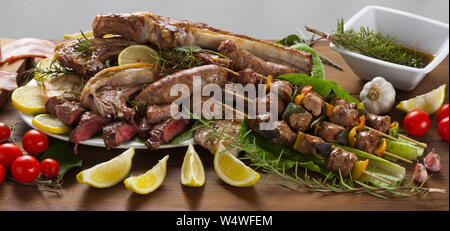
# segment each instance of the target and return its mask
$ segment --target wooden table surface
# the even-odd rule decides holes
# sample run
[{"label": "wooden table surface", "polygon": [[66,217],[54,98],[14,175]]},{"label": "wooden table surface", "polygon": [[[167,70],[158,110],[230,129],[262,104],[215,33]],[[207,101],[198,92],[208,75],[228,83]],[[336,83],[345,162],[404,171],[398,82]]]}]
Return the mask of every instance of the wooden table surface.
[{"label": "wooden table surface", "polygon": [[[430,152],[432,147],[441,155],[442,171],[433,176],[426,186],[430,187],[447,189],[447,193],[430,193],[427,197],[415,196],[407,198],[399,198],[381,199],[367,195],[359,194],[346,194],[292,191],[278,185],[280,179],[272,178],[267,181],[260,180],[257,184],[248,188],[238,188],[230,186],[224,183],[217,177],[213,167],[213,156],[208,152],[199,146],[195,146],[204,164],[206,175],[206,183],[204,187],[198,188],[191,188],[182,186],[179,179],[181,166],[186,148],[166,149],[155,151],[137,150],[133,162],[131,174],[136,175],[143,173],[154,165],[166,154],[170,154],[167,176],[163,185],[154,192],[148,195],[137,195],[127,190],[122,183],[107,189],[96,189],[76,181],[75,176],[78,172],[115,157],[123,151],[118,149],[108,150],[101,148],[79,145],[79,154],[83,161],[83,166],[72,170],[66,174],[61,195],[44,191],[39,191],[37,187],[23,185],[7,180],[0,185],[0,210],[122,210],[212,210],[216,211],[229,210],[295,210],[418,210],[449,210],[449,142],[442,141],[437,132],[434,114],[431,118],[431,129],[426,135],[416,139],[428,144],[425,154]],[[336,82],[353,95],[357,96],[365,83],[356,76],[338,53],[330,49],[326,42],[320,42],[314,47],[319,51],[344,68],[344,72],[326,66],[326,78]],[[397,91],[397,102],[406,99],[425,93],[444,84],[448,85],[449,71],[448,56],[434,71],[427,75],[417,88],[409,92]],[[0,120],[9,124],[18,123],[17,129],[13,136],[18,142],[29,127],[21,121],[17,112],[9,101],[0,112]],[[404,114],[394,109],[391,114],[394,120],[400,121]],[[401,164],[407,168],[407,176],[410,177],[413,167]],[[445,102],[448,103],[448,89]]]}]

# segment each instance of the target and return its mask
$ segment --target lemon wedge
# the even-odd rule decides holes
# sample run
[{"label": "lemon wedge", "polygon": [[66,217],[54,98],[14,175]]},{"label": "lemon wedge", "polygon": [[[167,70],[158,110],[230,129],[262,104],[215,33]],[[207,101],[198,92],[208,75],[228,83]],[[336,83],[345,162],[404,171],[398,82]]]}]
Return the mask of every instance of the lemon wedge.
[{"label": "lemon wedge", "polygon": [[167,161],[170,155],[167,155],[159,161],[153,168],[149,170],[145,173],[141,175],[127,178],[124,182],[126,188],[136,193],[141,194],[148,194],[154,191],[161,186],[166,176],[167,165]]},{"label": "lemon wedge", "polygon": [[248,187],[256,183],[260,177],[258,173],[251,168],[247,166],[226,149],[222,142],[219,142],[217,150],[214,159],[214,168],[218,176],[226,183],[233,186],[240,187]]},{"label": "lemon wedge", "polygon": [[[81,33],[80,31],[79,33],[71,34],[64,34],[63,37],[64,39],[68,40],[80,38],[84,38],[82,34]],[[94,31],[86,31],[82,33],[87,37],[94,37],[93,32]]]},{"label": "lemon wedge", "polygon": [[35,85],[28,85],[17,88],[12,94],[11,99],[12,105],[19,111],[26,114],[38,114],[46,112],[45,102],[42,98],[40,94],[40,90],[39,86]]},{"label": "lemon wedge", "polygon": [[153,64],[155,61],[155,57],[158,57],[158,53],[153,49],[147,46],[143,45],[131,45],[121,51],[118,57],[118,66],[122,65],[142,62],[143,63],[148,63]]},{"label": "lemon wedge", "polygon": [[182,185],[193,187],[200,187],[204,185],[205,181],[205,174],[203,165],[200,159],[191,142],[189,142],[189,145],[186,153],[184,157],[184,159],[181,170],[181,175],[180,179]]},{"label": "lemon wedge", "polygon": [[135,153],[134,147],[132,147],[127,150],[118,156],[106,162],[99,164],[81,172],[76,175],[76,178],[78,182],[90,185],[97,188],[105,188],[110,187],[122,181],[130,172],[132,163],[132,159]]},{"label": "lemon wedge", "polygon": [[445,97],[445,92],[446,84],[445,84],[425,94],[420,95],[415,97],[408,100],[401,101],[396,107],[398,109],[407,113],[411,111],[419,109],[424,111],[430,115],[436,112],[442,105],[444,101]]},{"label": "lemon wedge", "polygon": [[33,125],[42,130],[45,131],[56,134],[61,134],[69,132],[71,128],[60,121],[56,116],[49,114],[39,114],[33,118],[32,123]]}]

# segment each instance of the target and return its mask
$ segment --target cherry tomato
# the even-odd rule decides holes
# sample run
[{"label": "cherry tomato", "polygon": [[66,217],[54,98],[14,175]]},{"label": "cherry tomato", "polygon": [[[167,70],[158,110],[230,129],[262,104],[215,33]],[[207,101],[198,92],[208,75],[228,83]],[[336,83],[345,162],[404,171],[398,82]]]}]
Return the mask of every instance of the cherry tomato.
[{"label": "cherry tomato", "polygon": [[5,170],[1,164],[0,165],[0,185],[2,183],[5,175]]},{"label": "cherry tomato", "polygon": [[430,119],[426,112],[425,112],[421,110],[414,110],[410,112],[409,112],[403,120],[403,126],[406,131],[409,135],[416,136],[422,136],[426,134],[430,127]]},{"label": "cherry tomato", "polygon": [[439,134],[444,140],[449,141],[449,115],[441,120],[440,121],[438,125],[438,132]]},{"label": "cherry tomato", "polygon": [[40,172],[44,177],[49,178],[53,178],[57,176],[59,172],[60,168],[60,167],[59,163],[55,160],[51,158],[45,158],[40,164]]},{"label": "cherry tomato", "polygon": [[22,156],[17,158],[13,163],[11,167],[11,173],[14,178],[18,181],[22,183],[29,183],[36,179],[36,178],[39,174],[40,170],[40,166],[39,163],[36,158],[30,155],[24,155]]},{"label": "cherry tomato", "polygon": [[21,156],[22,156],[22,152],[20,148],[17,146],[11,143],[3,143],[5,144],[0,144],[0,163],[4,168],[6,171],[10,169],[10,167],[15,159]]},{"label": "cherry tomato", "polygon": [[35,154],[44,152],[48,147],[48,139],[45,133],[35,129],[32,129],[25,133],[25,134],[22,140],[24,150],[30,154]]},{"label": "cherry tomato", "polygon": [[444,104],[444,106],[443,104],[437,112],[436,115],[436,120],[438,123],[443,119],[446,117],[449,117],[449,104]]},{"label": "cherry tomato", "polygon": [[4,122],[0,122],[0,143],[6,140],[10,137],[11,133],[10,129]]}]

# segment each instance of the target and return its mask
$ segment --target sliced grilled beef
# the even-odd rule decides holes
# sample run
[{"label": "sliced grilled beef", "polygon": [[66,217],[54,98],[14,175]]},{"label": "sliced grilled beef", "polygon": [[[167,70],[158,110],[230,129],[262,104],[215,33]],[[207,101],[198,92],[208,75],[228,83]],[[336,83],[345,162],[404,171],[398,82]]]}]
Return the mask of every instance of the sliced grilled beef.
[{"label": "sliced grilled beef", "polygon": [[306,155],[316,155],[318,152],[316,145],[317,144],[324,142],[320,137],[314,136],[308,134],[304,134],[304,136],[302,140],[301,140],[299,144],[296,148],[296,150]]},{"label": "sliced grilled beef", "polygon": [[86,110],[84,107],[82,107],[80,103],[76,101],[67,101],[63,103],[56,105],[54,108],[55,113],[58,119],[63,123],[69,126],[73,126],[77,124],[79,121],[82,115]]},{"label": "sliced grilled beef", "polygon": [[186,127],[192,122],[188,119],[176,119],[170,118],[163,122],[154,126],[150,132],[150,137],[145,143],[148,149],[155,150],[159,148],[159,146],[168,142],[174,138],[177,135],[184,131]]},{"label": "sliced grilled beef", "polygon": [[307,130],[308,129],[311,122],[312,122],[313,116],[308,112],[306,111],[302,113],[295,113],[295,112],[289,115],[287,119],[287,122],[291,129],[292,129],[295,131],[299,131],[303,132]]},{"label": "sliced grilled beef", "polygon": [[172,104],[166,104],[164,105],[151,105],[147,106],[147,110],[146,114],[148,121],[152,124],[159,123],[166,120],[171,117],[170,109],[171,105]]},{"label": "sliced grilled beef", "polygon": [[[83,113],[78,124],[75,129],[72,130],[70,134],[69,141],[75,143],[76,145],[81,141],[82,141],[86,140],[90,138],[100,131],[110,120],[106,118],[104,118],[95,113],[91,111],[88,111]],[[75,145],[75,149],[76,151],[76,147]]]},{"label": "sliced grilled beef", "polygon": [[359,119],[359,114],[357,110],[348,108],[344,105],[336,105],[338,106],[334,106],[332,116],[330,117],[330,121],[336,124],[346,127],[353,127],[359,124],[360,120]]},{"label": "sliced grilled beef", "polygon": [[344,149],[338,147],[334,147],[330,153],[328,157],[326,165],[327,169],[328,169],[334,172],[340,172],[344,178],[345,177],[348,176],[357,160],[358,160],[355,154],[344,150]]},{"label": "sliced grilled beef", "polygon": [[103,126],[102,134],[106,149],[119,146],[122,143],[129,140],[135,136],[138,130],[138,128],[135,124],[131,124],[123,121],[117,121],[119,122],[114,122],[109,124],[104,127]]},{"label": "sliced grilled beef", "polygon": [[149,138],[150,136],[150,132],[153,126],[151,124],[147,118],[147,117],[144,116],[140,121],[139,125],[138,126],[138,137],[145,140]]},{"label": "sliced grilled beef", "polygon": [[379,133],[372,131],[368,130],[370,131],[362,131],[358,133],[355,137],[356,141],[354,145],[355,148],[369,153],[375,154],[375,150],[380,143],[381,141],[381,136]]},{"label": "sliced grilled beef", "polygon": [[384,133],[386,133],[389,131],[391,123],[391,117],[389,116],[382,116],[371,113],[368,113],[368,117],[366,119],[366,123],[368,126],[373,128]]},{"label": "sliced grilled beef", "polygon": [[50,97],[46,102],[45,107],[46,105],[46,110],[50,113],[54,115],[56,115],[56,112],[55,108],[56,106],[65,102],[65,100],[59,97],[55,96],[54,97]]},{"label": "sliced grilled beef", "polygon": [[317,116],[321,115],[322,111],[322,106],[324,102],[324,100],[322,96],[313,90],[307,94],[306,95],[303,100],[303,106],[315,116],[317,117]]},{"label": "sliced grilled beef", "polygon": [[339,134],[341,134],[345,129],[345,128],[339,125],[324,121],[325,122],[320,123],[318,133],[317,135],[323,139],[328,142],[335,143],[337,143]]}]

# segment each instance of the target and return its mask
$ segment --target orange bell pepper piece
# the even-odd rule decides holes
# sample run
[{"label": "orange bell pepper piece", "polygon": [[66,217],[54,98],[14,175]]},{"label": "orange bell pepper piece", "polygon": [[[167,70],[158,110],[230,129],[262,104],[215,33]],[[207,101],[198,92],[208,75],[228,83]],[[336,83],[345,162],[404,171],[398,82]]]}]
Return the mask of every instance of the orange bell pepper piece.
[{"label": "orange bell pepper piece", "polygon": [[364,160],[366,161],[357,161],[353,167],[352,172],[352,179],[356,180],[360,178],[367,167],[369,162],[369,159]]},{"label": "orange bell pepper piece", "polygon": [[264,90],[266,92],[269,90],[271,85],[273,81],[273,77],[274,76],[271,75],[267,76],[265,85]]},{"label": "orange bell pepper piece", "polygon": [[385,151],[387,147],[387,143],[385,139],[383,137],[382,141],[374,151],[377,156],[381,157],[383,156]]}]

